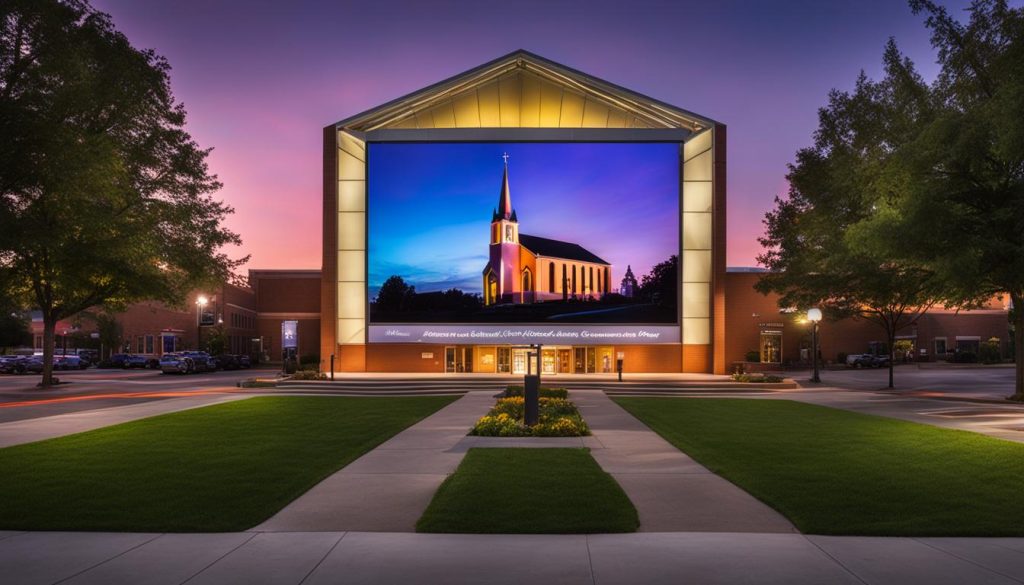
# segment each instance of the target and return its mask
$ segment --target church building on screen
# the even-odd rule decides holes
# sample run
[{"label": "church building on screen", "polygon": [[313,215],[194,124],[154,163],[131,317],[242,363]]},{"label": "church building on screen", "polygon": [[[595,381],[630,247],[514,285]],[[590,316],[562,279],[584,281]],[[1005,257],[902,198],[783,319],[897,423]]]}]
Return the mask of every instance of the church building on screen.
[{"label": "church building on screen", "polygon": [[492,215],[490,235],[489,260],[482,273],[485,305],[529,303],[556,300],[598,300],[608,293],[611,280],[611,264],[578,244],[520,233],[517,215],[511,204],[508,175],[508,155],[504,154],[505,164],[498,206]]}]

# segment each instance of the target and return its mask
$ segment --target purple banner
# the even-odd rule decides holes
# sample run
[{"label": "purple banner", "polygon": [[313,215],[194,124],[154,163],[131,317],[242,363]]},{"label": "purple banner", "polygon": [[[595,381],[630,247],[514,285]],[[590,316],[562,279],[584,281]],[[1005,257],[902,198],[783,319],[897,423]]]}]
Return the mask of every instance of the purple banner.
[{"label": "purple banner", "polygon": [[676,325],[558,325],[483,325],[414,324],[369,325],[369,343],[428,343],[435,344],[518,345],[540,344],[549,345],[619,345],[680,343],[680,327]]}]

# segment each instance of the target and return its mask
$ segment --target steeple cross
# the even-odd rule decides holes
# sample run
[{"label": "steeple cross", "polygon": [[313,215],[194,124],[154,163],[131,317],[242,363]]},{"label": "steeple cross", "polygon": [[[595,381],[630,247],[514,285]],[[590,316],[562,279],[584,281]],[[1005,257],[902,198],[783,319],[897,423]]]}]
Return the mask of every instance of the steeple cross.
[{"label": "steeple cross", "polygon": [[506,152],[504,153],[503,153],[502,157],[506,166],[509,158],[509,154]]}]

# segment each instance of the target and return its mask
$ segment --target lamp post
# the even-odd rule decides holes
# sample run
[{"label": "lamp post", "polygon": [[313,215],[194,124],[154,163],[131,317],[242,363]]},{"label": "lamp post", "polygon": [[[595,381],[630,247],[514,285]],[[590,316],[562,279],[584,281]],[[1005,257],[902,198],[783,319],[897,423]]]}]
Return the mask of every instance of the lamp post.
[{"label": "lamp post", "polygon": [[67,336],[68,332],[66,328],[63,330],[62,341],[62,355],[68,355],[66,354],[67,348]]},{"label": "lamp post", "polygon": [[201,351],[201,338],[202,316],[203,308],[208,304],[208,300],[205,296],[201,295],[196,299],[197,311],[197,344],[196,351]]},{"label": "lamp post", "polygon": [[811,381],[816,383],[820,383],[818,360],[818,329],[819,323],[822,319],[822,311],[818,308],[810,308],[807,313],[807,318],[812,324],[812,346],[811,351],[812,355],[813,373]]}]

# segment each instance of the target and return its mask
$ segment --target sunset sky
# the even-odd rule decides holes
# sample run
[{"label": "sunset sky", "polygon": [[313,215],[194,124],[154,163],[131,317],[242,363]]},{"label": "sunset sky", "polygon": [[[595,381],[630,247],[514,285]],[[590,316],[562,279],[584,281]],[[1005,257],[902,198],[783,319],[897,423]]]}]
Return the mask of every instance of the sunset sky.
[{"label": "sunset sky", "polygon": [[489,255],[489,225],[499,200],[504,152],[509,154],[509,190],[521,233],[579,244],[612,265],[611,282],[616,289],[629,264],[638,278],[678,251],[679,149],[678,144],[594,143],[496,143],[410,144],[371,144],[368,156],[369,295],[372,299],[385,279],[397,273],[421,292],[458,288],[467,292],[482,293],[482,273]]},{"label": "sunset sky", "polygon": [[[237,210],[228,224],[242,235],[252,268],[320,268],[321,260],[322,127],[520,48],[728,124],[728,265],[753,266],[762,217],[776,195],[786,192],[785,169],[797,149],[810,143],[817,114],[831,88],[850,89],[860,69],[877,77],[884,43],[892,35],[929,80],[937,69],[922,21],[900,0],[823,1],[819,0],[681,2],[570,2],[548,1],[486,2],[421,1],[405,2],[357,2],[182,0],[93,0],[136,47],[152,48],[170,60],[173,89],[189,112],[189,131],[203,147],[214,147],[209,163],[225,185],[220,195]],[[967,0],[942,2],[959,15]]]}]

